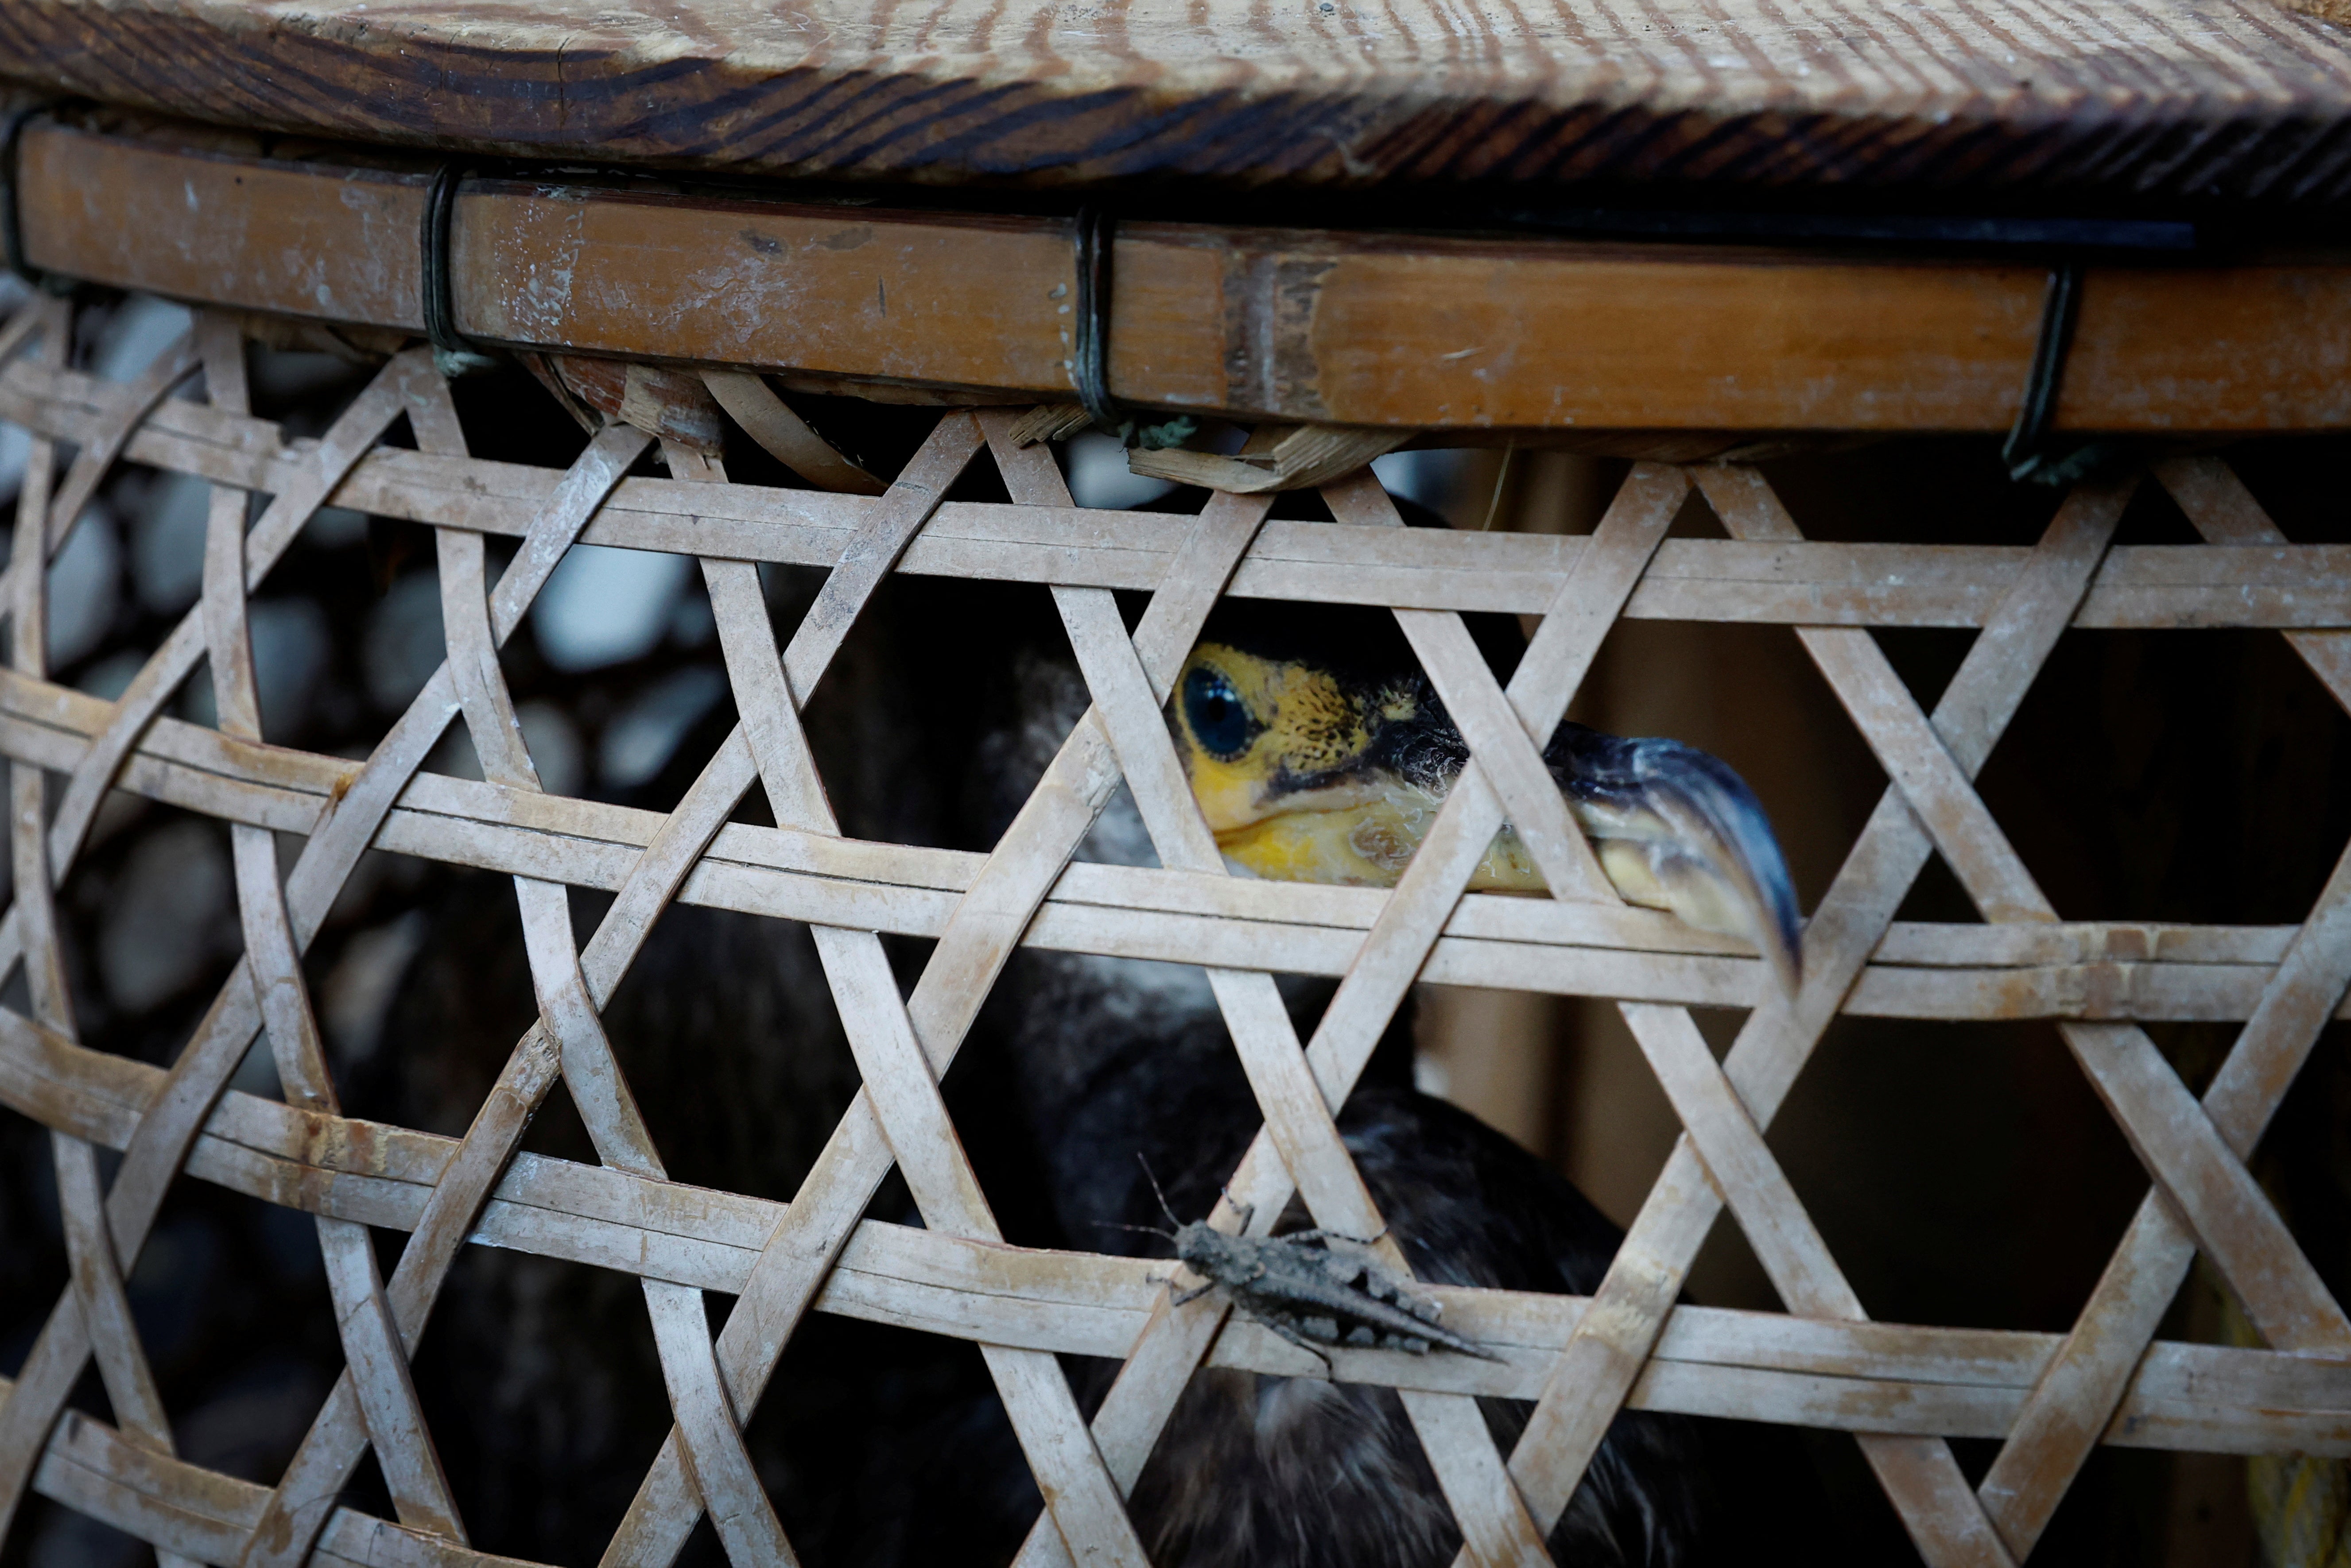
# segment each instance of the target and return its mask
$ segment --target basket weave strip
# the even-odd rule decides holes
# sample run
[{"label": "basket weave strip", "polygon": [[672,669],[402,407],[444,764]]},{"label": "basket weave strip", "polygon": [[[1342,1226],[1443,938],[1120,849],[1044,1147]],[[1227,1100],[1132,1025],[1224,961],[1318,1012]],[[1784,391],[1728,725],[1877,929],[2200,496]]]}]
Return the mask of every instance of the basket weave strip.
[{"label": "basket weave strip", "polygon": [[[2301,927],[2083,922],[2034,928],[1896,922],[1841,1009],[1850,1015],[1934,1019],[2072,1017],[2240,1021],[2249,1017]],[[1339,975],[1384,898],[1364,890],[1197,877],[1186,873],[1079,863],[1056,881],[1022,941],[1037,946],[1155,959],[1266,965],[1279,952],[1283,971]],[[1442,982],[1717,1005],[1743,1005],[1754,993],[1760,966],[1737,945],[1687,930],[1654,913],[1470,894],[1452,912],[1422,977]],[[921,847],[870,844],[731,823],[719,831],[676,894],[682,903],[935,937],[983,857]],[[570,800],[559,819],[538,798],[471,780],[418,774],[385,818],[376,845],[404,854],[505,873],[558,868],[570,884],[616,892],[664,820],[654,812]],[[354,768],[340,758],[224,741],[214,731],[163,717],[148,729],[116,787],[223,819],[300,833]],[[19,682],[0,672],[0,748],[54,771],[71,771],[110,705],[61,686]]]},{"label": "basket weave strip", "polygon": [[[1825,1321],[1681,1305],[1669,1317],[1650,1372],[1631,1406],[1716,1415],[1759,1409],[1818,1425],[1999,1437],[2063,1338],[2056,1334]],[[1115,1356],[1133,1343],[1160,1291],[1151,1260],[985,1246],[883,1222],[862,1222],[814,1302],[815,1310],[1070,1354]],[[468,1239],[735,1294],[789,1206],[521,1154],[499,1183]],[[455,1138],[308,1113],[231,1090],[189,1155],[189,1176],[263,1200],[396,1230],[413,1230],[460,1147]],[[2158,1342],[2130,1381],[2126,1403],[2104,1439],[2130,1446],[2234,1451],[2290,1437],[2298,1451],[2344,1452],[2340,1413],[2351,1405],[2351,1359]],[[163,1070],[69,1044],[14,1015],[0,1019],[0,1093],[13,1108],[109,1149],[126,1144]],[[1585,1299],[1427,1285],[1447,1306],[1446,1321],[1505,1351],[1556,1352],[1583,1315]],[[1384,1356],[1356,1361],[1351,1376],[1369,1383],[1530,1398],[1539,1393],[1549,1357],[1499,1364]],[[1320,1366],[1266,1332],[1242,1322],[1217,1340],[1208,1364],[1290,1374]],[[1840,1408],[1829,1396],[1856,1387],[1870,1392],[1869,1409]]]},{"label": "basket weave strip", "polygon": [[[1667,539],[1623,609],[1626,618],[1817,625],[1981,627],[2032,558],[2023,547]],[[1277,521],[1266,525],[1226,587],[1239,597],[1540,614],[1588,546],[1583,537],[1429,532]],[[2103,560],[2070,623],[2085,629],[2219,627],[2340,628],[2351,624],[2351,546],[2247,542],[2233,551],[2156,546],[2116,548]],[[908,548],[898,568],[914,574],[1153,591],[1164,582],[1189,524],[1168,515],[948,501]],[[591,544],[830,568],[878,497],[627,477],[580,537]],[[562,476],[528,466],[378,447],[333,482],[330,504],[422,523],[520,537]],[[314,471],[310,439],[287,439],[269,423],[169,398],[155,407],[122,448],[129,460],[277,495]],[[135,402],[124,388],[18,358],[0,370],[0,417],[57,440],[84,443]]]},{"label": "basket weave strip", "polygon": [[[2197,1244],[2224,1221],[2208,1214],[2190,1232],[2179,1213],[2152,1190],[2138,1210],[2074,1332],[2041,1379],[1981,1489],[2009,1535],[2029,1545],[2046,1524],[2096,1438],[2095,1414],[2116,1408],[2137,1357],[2150,1342],[2193,1261]],[[2256,1219],[2274,1220],[2256,1188],[2244,1203],[2241,1166],[2316,1041],[2332,998],[2351,986],[2351,848],[2346,850],[2198,1109],[2181,1110],[2177,1080],[2137,1053],[2134,1065],[2176,1125],[2184,1126],[2207,1164],[2218,1166],[2238,1208],[2257,1207]],[[2281,542],[2283,537],[2229,468],[2213,458],[2167,463],[2158,476],[2199,532],[2212,544],[2240,547]],[[2241,1260],[2230,1280],[2266,1287],[2262,1264],[2283,1262],[2294,1300],[2270,1305],[2271,1322],[2313,1348],[2338,1348],[2342,1333],[2342,1311],[2320,1291],[2314,1295],[2300,1250],[2264,1227],[2257,1257]],[[2288,632],[2288,641],[2339,703],[2351,709],[2351,638]],[[2146,1116],[2134,1120],[2108,1090],[2107,1100],[2132,1127],[2143,1158],[2165,1161],[2179,1149],[2158,1127],[2148,1144]],[[2215,1135],[2226,1147],[2217,1160],[2209,1147]],[[2179,1192],[2177,1177],[2163,1182],[2162,1192]]]},{"label": "basket weave strip", "polygon": [[[119,1258],[134,1260],[160,1207],[163,1193],[209,1108],[262,1025],[249,956],[239,966],[175,1063],[153,1113],[143,1118],[107,1197],[107,1218]],[[193,609],[117,702],[109,723],[74,772],[48,830],[51,878],[62,881],[115,768],[203,653],[203,610]],[[400,396],[413,376],[431,373],[427,358],[413,351],[392,361],[319,444],[307,469],[292,477],[245,539],[246,587],[254,587],[336,482],[400,413]],[[0,1525],[14,1515],[44,1439],[93,1347],[77,1292],[68,1290],[45,1325],[0,1416]],[[362,802],[350,798],[317,825],[289,883],[298,944],[305,944],[373,831]],[[0,933],[0,959],[11,967],[21,953],[23,920],[13,917]],[[64,540],[54,527],[46,541],[52,553]],[[163,356],[167,364],[180,361],[185,346]],[[62,338],[68,325],[61,317],[50,329]]]},{"label": "basket weave strip", "polygon": [[[136,1333],[122,1280],[124,1269],[107,1222],[95,1149],[87,1140],[56,1128],[51,1135],[54,1169],[74,1291],[109,1399],[128,1438],[145,1449],[167,1456],[173,1450],[168,1416]],[[25,949],[26,990],[33,1015],[43,1026],[70,1038],[75,1027],[56,918],[47,838],[48,779],[37,767],[10,767],[12,863]],[[44,674],[48,624],[44,583],[57,450],[54,442],[31,442],[11,552],[11,664],[37,679]],[[64,361],[68,314],[60,301],[22,313],[25,328],[40,329],[40,353],[52,364]],[[192,1560],[169,1552],[159,1553],[160,1568],[184,1568]]]},{"label": "basket weave strip", "polygon": [[[129,386],[65,369],[68,308],[37,299],[1,328],[0,413],[36,436],[0,601],[13,623],[0,703],[17,898],[0,926],[0,961],[26,966],[29,1014],[0,1009],[0,1100],[51,1129],[72,1279],[0,1408],[0,1523],[30,1487],[154,1542],[166,1562],[475,1563],[406,1372],[444,1278],[469,1241],[619,1269],[641,1280],[675,1422],[606,1560],[665,1563],[705,1512],[737,1563],[792,1560],[741,1437],[799,1321],[827,1310],[976,1341],[1050,1503],[1021,1559],[1145,1561],[1123,1505],[1179,1394],[1200,1365],[1316,1376],[1314,1360],[1207,1297],[1178,1309],[1144,1260],[1006,1248],[937,1088],[1001,968],[1018,946],[1203,964],[1266,1120],[1211,1222],[1266,1233],[1293,1193],[1328,1229],[1377,1236],[1383,1222],[1332,1120],[1416,978],[1616,998],[1687,1132],[1593,1299],[1431,1289],[1499,1362],[1338,1349],[1336,1376],[1398,1389],[1475,1563],[1535,1563],[1614,1413],[1628,1406],[1853,1429],[1928,1562],[2011,1563],[2027,1554],[2093,1443],[2351,1455],[2351,1326],[2242,1163],[2351,981],[2351,853],[2299,928],[2059,923],[1971,780],[2068,626],[2277,627],[2340,699],[2350,699],[2351,551],[2288,544],[2220,460],[2181,460],[2158,473],[2209,543],[2110,549],[2128,486],[2076,489],[2034,549],[1813,544],[1752,470],[1638,465],[1593,536],[1556,539],[1406,531],[1366,473],[1324,486],[1336,524],[1268,523],[1268,498],[1217,494],[1194,518],[1079,509],[1045,451],[1012,441],[1013,411],[950,412],[884,494],[845,468],[836,493],[736,486],[712,459],[666,447],[667,479],[629,476],[649,437],[608,426],[564,474],[475,459],[429,355],[398,355],[319,441],[293,441],[246,411],[236,328],[212,317]],[[1761,1134],[1837,1012],[1920,1018],[2053,1017],[2156,1184],[2074,1333],[2063,1336],[1872,1324]],[[1608,630],[1625,615],[1792,624],[1892,781],[1805,936],[1803,988],[1786,998],[1750,952],[1617,902],[1539,757]],[[1173,751],[1160,709],[1205,617],[1225,592],[1388,607],[1461,727],[1472,758],[1392,893],[1230,878]],[[1092,699],[1025,807],[987,856],[843,840],[798,716],[866,601],[892,571],[1049,583]],[[808,921],[865,1086],[789,1205],[671,1183],[605,1039],[600,1013],[673,900]],[[329,906],[369,847],[513,874],[539,1011],[462,1140],[351,1122],[340,1114],[299,967]],[[316,1217],[348,1366],[277,1487],[265,1490],[178,1461],[121,1290],[172,1180],[183,1172]],[[700,562],[740,721],[670,814],[549,796],[521,740],[497,655],[567,549],[581,540],[685,553]],[[168,1071],[77,1043],[53,907],[107,792],[120,788],[229,822],[246,953]],[[246,604],[318,507],[331,502],[434,528],[448,658],[363,764],[274,747],[261,736]],[[211,481],[203,597],[112,704],[56,686],[42,667],[49,558],[118,461]],[[1791,1307],[1785,1315],[1674,1306],[1699,1243],[1726,1206]],[[2200,1249],[2274,1349],[2157,1343],[2156,1322]],[[1973,625],[1983,630],[1932,714],[1921,710],[1862,627]],[[2158,1018],[2246,1019],[2235,1050],[2199,1103],[2137,1027]],[[1162,868],[1070,863],[1119,784],[1131,788]],[[598,1166],[517,1154],[524,1125],[559,1080],[591,1132]],[[1896,925],[1892,913],[1937,852],[1978,904],[1983,926]],[[1467,895],[1473,867],[1508,821],[1560,897]],[[1542,617],[1507,688],[1479,659],[1458,612],[1499,608]],[[763,560],[826,565],[826,586],[780,650],[756,571]],[[1336,998],[1302,1046],[1272,981],[1279,971],[1337,976]],[[1089,1433],[1053,1356],[1126,1362]],[[371,1448],[399,1518],[370,1521],[334,1500]],[[287,1103],[226,1091],[230,1073],[266,1030]],[[1499,1453],[1471,1398],[1537,1398],[1515,1453]],[[912,996],[901,997],[875,933],[937,938]],[[478,783],[419,771],[456,719],[484,764]],[[1727,1061],[1714,1061],[1685,1008],[1753,1008]],[[892,1168],[906,1176],[924,1229],[860,1218]],[[216,729],[162,716],[200,660],[212,670]],[[1011,505],[944,500],[984,446]],[[574,943],[565,899],[573,884],[617,894],[590,941]],[[1733,538],[1666,539],[1695,486]],[[1949,1437],[2006,1440],[1983,1486],[1966,1485]],[[63,1409],[94,1361],[121,1428]],[[391,1278],[376,1271],[369,1227],[411,1233]],[[494,584],[484,545],[493,532],[523,541]],[[757,785],[778,826],[727,821]],[[714,1340],[701,1301],[714,1289],[739,1298]],[[1131,637],[1111,591],[1152,592]],[[273,835],[307,841],[281,882]],[[96,1150],[125,1155],[102,1192]],[[381,444],[404,417],[414,450]]]}]

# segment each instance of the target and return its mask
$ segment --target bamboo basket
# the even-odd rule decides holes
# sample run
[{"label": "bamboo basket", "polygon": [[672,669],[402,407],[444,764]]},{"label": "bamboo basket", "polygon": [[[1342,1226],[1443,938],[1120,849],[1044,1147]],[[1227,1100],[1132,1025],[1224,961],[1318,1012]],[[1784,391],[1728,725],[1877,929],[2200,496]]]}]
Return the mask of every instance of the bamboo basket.
[{"label": "bamboo basket", "polygon": [[[202,306],[193,334],[129,384],[71,368],[72,303],[37,294],[0,329],[0,417],[33,438],[0,604],[12,630],[0,697],[16,889],[0,942],[29,999],[0,1012],[0,1102],[51,1131],[72,1277],[0,1408],[0,1519],[32,1490],[152,1543],[166,1563],[456,1565],[497,1561],[468,1547],[406,1366],[443,1280],[467,1246],[518,1249],[641,1280],[676,1422],[607,1560],[666,1563],[705,1515],[738,1565],[792,1557],[741,1433],[807,1313],[840,1313],[977,1343],[1050,1505],[1019,1561],[1144,1563],[1122,1501],[1195,1367],[1323,1376],[1313,1358],[1205,1300],[1177,1310],[1147,1260],[1006,1246],[949,1123],[938,1082],[1018,946],[1209,966],[1266,1120],[1229,1192],[1269,1214],[1299,1192],[1334,1230],[1379,1230],[1332,1118],[1416,980],[1614,1000],[1685,1128],[1600,1291],[1590,1299],[1434,1288],[1447,1318],[1498,1360],[1335,1349],[1331,1376],[1400,1390],[1475,1563],[1533,1562],[1618,1409],[1676,1411],[1852,1432],[1930,1563],[2022,1561],[2094,1447],[2351,1458],[2351,1325],[2244,1162],[2351,984],[2351,857],[2299,926],[2061,922],[1972,783],[2052,650],[2081,629],[2276,630],[2339,701],[2351,706],[2351,553],[2288,540],[2220,455],[2170,455],[2142,476],[2059,490],[2033,546],[1816,543],[1746,457],[1793,436],[2004,424],[2033,346],[2043,269],[1974,262],[1726,262],[1451,239],[1361,246],[1266,230],[1217,241],[1175,225],[1123,231],[1110,385],[1134,402],[1308,428],[1312,450],[1183,471],[1215,491],[1196,517],[1083,509],[1022,422],[1068,394],[1059,295],[1072,265],[1061,218],[747,207],[738,194],[555,190],[545,176],[480,179],[455,197],[455,322],[475,340],[650,364],[703,385],[810,487],[741,485],[629,397],[566,471],[475,459],[421,319],[414,234],[433,171],[62,119],[26,127],[15,195],[32,266]],[[2062,1334],[1870,1322],[1762,1135],[1838,1014],[1923,1020],[2053,1019],[2153,1182],[2078,1323]],[[1538,758],[1606,634],[1623,618],[1789,626],[1892,781],[1807,928],[1802,990],[1781,996],[1752,953],[1616,902]],[[1393,892],[1231,878],[1192,804],[1160,713],[1170,680],[1222,595],[1393,610],[1477,758]],[[799,716],[868,600],[891,573],[1050,585],[1093,703],[1003,839],[985,856],[841,836]],[[674,1183],[637,1115],[599,1019],[656,919],[680,903],[811,925],[864,1086],[789,1204]],[[300,964],[329,908],[370,849],[515,877],[539,1013],[462,1138],[343,1117]],[[177,1183],[206,1183],[317,1218],[347,1366],[284,1477],[265,1487],[178,1459],[123,1286]],[[516,723],[498,652],[575,541],[687,557],[706,584],[740,723],[666,815],[546,792]],[[2201,435],[2343,426],[2351,266],[2305,256],[2256,267],[2093,271],[2067,393],[2074,427]],[[167,1068],[88,1049],[74,1036],[57,913],[109,791],[127,791],[232,825],[244,956]],[[434,529],[446,661],[363,760],[289,750],[262,734],[247,609],[306,525],[329,506]],[[44,667],[49,559],[100,481],[128,464],[214,486],[201,599],[112,701],[57,685]],[[1589,536],[1407,532],[1364,462],[1398,444],[1508,436],[1639,455]],[[1663,285],[1707,364],[1642,353],[1637,321],[1586,354],[1573,389],[1531,371],[1472,385],[1436,345],[1499,279],[1516,328],[1541,343],[1603,331],[1636,286]],[[294,319],[385,356],[362,394],[315,438],[248,413],[243,345]],[[886,486],[831,460],[757,372],[940,407],[927,440]],[[698,308],[695,267],[752,231],[809,261],[796,282],[844,303],[748,330]],[[1789,1306],[1776,1314],[1676,1304],[1701,1241],[1727,1208]],[[1881,295],[1810,379],[1754,373],[1777,354],[1766,299]],[[2163,1341],[2158,1322],[2199,1255],[2226,1279],[2264,1349]],[[1505,820],[1557,846],[1551,899],[1465,894],[1474,864]],[[1972,651],[1930,709],[1895,675],[1874,628],[1972,628]],[[1071,862],[1081,840],[1122,782],[1153,827],[1161,870]],[[2140,1026],[2180,1019],[2243,1025],[2211,1086],[2193,1095]],[[1393,328],[1426,376],[1375,366],[1332,331],[1410,287],[1433,305]],[[562,1082],[602,1163],[517,1154],[530,1113]],[[2203,543],[2116,546],[2121,509],[2137,485],[2167,490]],[[1896,907],[1938,853],[1985,915],[1979,924],[1897,922]],[[1528,658],[1505,689],[1461,626],[1474,610],[1539,618]],[[1249,315],[1250,287],[1316,256],[1319,319]],[[561,298],[524,287],[556,207],[587,232]],[[823,567],[824,589],[797,626],[770,625],[760,565]],[[1294,1045],[1273,974],[1336,977],[1338,996],[1311,1040]],[[1054,1356],[1124,1362],[1089,1430]],[[1498,1450],[1471,1399],[1536,1402],[1516,1450]],[[371,1451],[398,1517],[371,1518],[337,1496]],[[910,997],[891,977],[881,932],[935,940]],[[1335,523],[1268,521],[1274,487],[1319,486]],[[922,1228],[860,1218],[894,1168],[921,1208]],[[458,723],[481,755],[478,782],[423,767]],[[285,1103],[226,1087],[266,1034]],[[1011,505],[946,499],[967,467],[993,464]],[[1690,1008],[1751,1009],[1719,1063]],[[203,664],[219,719],[200,727],[169,706]],[[565,889],[613,895],[591,937],[575,942]],[[94,1364],[119,1424],[66,1407]],[[1666,537],[1695,494],[1730,537]],[[982,324],[955,289],[978,276],[1011,304]],[[1991,1472],[1971,1485],[1949,1439],[1995,1439]],[[1260,361],[1218,356],[1243,327],[1264,329]],[[853,221],[897,246],[819,244]],[[2148,331],[2183,308],[2229,331]],[[730,820],[758,789],[778,826]],[[1150,596],[1130,636],[1113,592]],[[369,1233],[404,1237],[387,1276]],[[737,1298],[714,1335],[702,1301]],[[487,541],[517,541],[493,580]]]}]

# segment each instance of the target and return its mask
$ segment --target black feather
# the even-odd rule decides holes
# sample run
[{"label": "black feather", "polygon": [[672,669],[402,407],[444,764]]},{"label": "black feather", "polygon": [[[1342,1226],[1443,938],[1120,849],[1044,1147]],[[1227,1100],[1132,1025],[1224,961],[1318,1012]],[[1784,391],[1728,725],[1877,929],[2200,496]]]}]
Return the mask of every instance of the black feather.
[{"label": "black feather", "polygon": [[[1262,1120],[1202,975],[1187,967],[1024,950],[1007,972],[988,1017],[1012,1069],[1061,1234],[1099,1237],[1096,1221],[1146,1222],[1162,1211],[1137,1158],[1165,1181],[1174,1214],[1207,1213]],[[1131,1510],[1158,1567],[1443,1568],[1459,1540],[1400,1401],[1385,1389],[1208,1369],[1196,1375],[1137,1485]],[[1343,1139],[1415,1275],[1426,1282],[1588,1294],[1604,1276],[1621,1233],[1562,1177],[1474,1118],[1412,1088],[1410,1017],[1393,1022],[1338,1122]],[[1756,1542],[1803,1538],[1791,1522],[1820,1496],[1793,1436],[1728,1424],[1631,1411],[1619,1416],[1550,1542],[1561,1563],[1671,1568],[1721,1560],[1771,1561]],[[1075,672],[1032,663],[1022,689],[1047,710],[1024,733],[1058,737],[1084,707]],[[1140,858],[1141,823],[1119,802],[1091,841],[1096,855]],[[980,1475],[1020,1460],[1007,1430],[933,1472]],[[1281,983],[1302,1035],[1310,1032],[1331,986],[1285,977]],[[1481,1400],[1487,1420],[1506,1452],[1527,1418],[1523,1402]],[[1084,1402],[1098,1401],[1117,1369],[1100,1363],[1075,1377]],[[993,1528],[1016,1540],[1035,1504]],[[1276,1235],[1312,1224],[1294,1204]]]}]

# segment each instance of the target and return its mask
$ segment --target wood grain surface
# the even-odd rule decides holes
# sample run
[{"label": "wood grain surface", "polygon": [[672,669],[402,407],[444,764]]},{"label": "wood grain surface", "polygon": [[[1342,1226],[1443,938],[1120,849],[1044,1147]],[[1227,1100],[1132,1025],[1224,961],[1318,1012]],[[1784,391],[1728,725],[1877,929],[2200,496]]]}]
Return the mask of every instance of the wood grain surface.
[{"label": "wood grain surface", "polygon": [[[2013,420],[2040,320],[2047,273],[2031,264],[1135,222],[1120,228],[1108,370],[1112,392],[1139,404],[1327,424],[1514,432],[1589,442],[1596,432],[1999,431]],[[977,399],[1069,398],[1074,267],[1070,223],[1062,218],[741,199],[551,181],[485,178],[468,183],[455,201],[452,264],[456,324],[484,340],[620,357],[764,370],[875,388],[961,389]],[[417,333],[422,328],[419,231],[429,174],[398,158],[360,163],[150,128],[89,129],[40,120],[23,136],[19,206],[30,259],[67,275],[204,303]],[[2327,429],[2351,424],[2351,264],[2322,253],[2233,266],[2105,266],[2091,268],[2055,422],[2058,428],[2186,434]],[[1681,455],[1704,455],[1745,439],[1726,434]]]},{"label": "wood grain surface", "polygon": [[527,156],[935,182],[1105,183],[1177,174],[1223,182],[1352,186],[1475,181],[1538,188],[1594,179],[1753,188],[1844,187],[2335,199],[2351,184],[2351,57],[2335,26],[2260,0],[1931,0],[1896,10],[1776,0],[1547,0],[1510,5],[1437,0],[936,1],[904,5],[824,0],[787,7],[748,0],[629,0],[592,7],[447,2],[366,8],[304,0],[19,0],[0,10],[0,70],[54,89],[235,125]]}]

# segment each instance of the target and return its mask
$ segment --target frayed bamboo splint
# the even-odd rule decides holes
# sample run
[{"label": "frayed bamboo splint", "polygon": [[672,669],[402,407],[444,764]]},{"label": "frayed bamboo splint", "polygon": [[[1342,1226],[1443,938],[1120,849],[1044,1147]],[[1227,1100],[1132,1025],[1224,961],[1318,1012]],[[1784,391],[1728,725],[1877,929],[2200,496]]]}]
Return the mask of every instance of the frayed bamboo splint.
[{"label": "frayed bamboo splint", "polygon": [[1228,456],[1178,448],[1131,451],[1128,455],[1129,470],[1137,475],[1237,494],[1264,494],[1318,486],[1350,473],[1414,438],[1415,431],[1303,425],[1277,437],[1262,449]]}]

